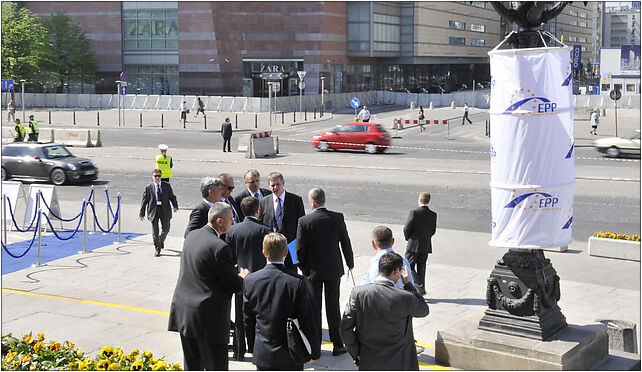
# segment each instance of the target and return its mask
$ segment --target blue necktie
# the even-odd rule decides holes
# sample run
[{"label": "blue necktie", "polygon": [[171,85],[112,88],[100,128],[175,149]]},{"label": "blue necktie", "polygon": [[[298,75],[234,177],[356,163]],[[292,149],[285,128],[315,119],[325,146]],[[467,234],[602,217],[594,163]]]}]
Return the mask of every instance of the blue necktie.
[{"label": "blue necktie", "polygon": [[277,232],[281,232],[282,230],[282,208],[281,199],[277,197],[278,203],[275,216],[276,222]]}]

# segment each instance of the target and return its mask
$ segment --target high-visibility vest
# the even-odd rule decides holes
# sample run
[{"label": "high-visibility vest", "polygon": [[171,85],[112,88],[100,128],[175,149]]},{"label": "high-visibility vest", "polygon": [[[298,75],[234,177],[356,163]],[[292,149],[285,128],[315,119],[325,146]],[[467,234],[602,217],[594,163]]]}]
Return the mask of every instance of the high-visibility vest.
[{"label": "high-visibility vest", "polygon": [[29,134],[33,133],[35,134],[39,134],[39,127],[37,121],[34,119],[29,122]]},{"label": "high-visibility vest", "polygon": [[160,169],[162,173],[162,178],[168,178],[172,177],[172,171],[170,165],[172,160],[171,156],[162,157],[164,156],[162,155],[157,155],[155,159],[156,164],[156,168]]},{"label": "high-visibility vest", "polygon": [[23,140],[25,136],[25,128],[23,124],[21,123],[17,123],[14,129],[14,139],[21,140]]}]

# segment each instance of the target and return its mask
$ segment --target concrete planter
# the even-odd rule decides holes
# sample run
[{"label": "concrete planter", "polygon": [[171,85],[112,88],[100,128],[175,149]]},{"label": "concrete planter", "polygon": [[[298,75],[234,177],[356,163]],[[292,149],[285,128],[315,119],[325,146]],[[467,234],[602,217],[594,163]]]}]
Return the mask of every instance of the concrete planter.
[{"label": "concrete planter", "polygon": [[618,239],[602,238],[591,236],[588,241],[588,247],[589,255],[594,256],[604,257],[628,260],[640,262],[640,241],[631,241]]}]

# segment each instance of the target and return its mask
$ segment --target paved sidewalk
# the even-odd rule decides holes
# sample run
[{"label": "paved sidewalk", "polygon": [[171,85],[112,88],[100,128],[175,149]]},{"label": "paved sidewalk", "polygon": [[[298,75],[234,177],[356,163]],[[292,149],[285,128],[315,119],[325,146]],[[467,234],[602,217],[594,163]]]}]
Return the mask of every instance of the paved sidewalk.
[{"label": "paved sidewalk", "polygon": [[[2,333],[24,334],[30,332],[44,332],[48,339],[73,341],[85,351],[95,353],[104,345],[122,346],[126,350],[137,348],[166,356],[165,360],[183,362],[178,334],[166,331],[169,307],[178,273],[183,240],[182,236],[190,210],[181,210],[173,217],[171,232],[161,257],[154,258],[149,223],[137,221],[138,205],[127,204],[123,206],[123,231],[148,234],[127,242],[96,249],[93,253],[80,254],[50,262],[44,266],[28,268],[2,276]],[[486,307],[484,299],[486,280],[496,260],[503,256],[504,250],[488,247],[489,234],[439,229],[433,240],[434,252],[428,259],[427,288],[431,311],[427,318],[414,320],[415,338],[425,349],[420,356],[421,369],[440,369],[434,362],[434,343],[437,331],[465,317],[481,315]],[[567,253],[546,253],[560,276],[562,296],[560,306],[569,324],[588,324],[599,318],[625,320],[640,324],[640,282],[635,280],[640,269],[640,263],[592,257],[586,254],[586,242],[575,241],[571,244]],[[346,221],[355,252],[371,252],[355,256],[354,277],[358,284],[366,274],[372,254],[368,236],[377,223],[354,221]],[[331,344],[325,343],[320,360],[305,369],[356,370],[348,355],[331,357]],[[405,251],[401,225],[387,225],[392,228],[396,239],[395,249],[399,254]],[[345,306],[352,284],[345,276],[341,286],[341,305]],[[254,369],[250,362],[232,362],[229,368],[237,370]],[[603,278],[610,275],[619,276],[618,286]],[[27,238],[12,231],[9,242]],[[72,210],[75,203],[63,202],[63,210]],[[324,330],[324,340],[328,342],[328,333]]]}]

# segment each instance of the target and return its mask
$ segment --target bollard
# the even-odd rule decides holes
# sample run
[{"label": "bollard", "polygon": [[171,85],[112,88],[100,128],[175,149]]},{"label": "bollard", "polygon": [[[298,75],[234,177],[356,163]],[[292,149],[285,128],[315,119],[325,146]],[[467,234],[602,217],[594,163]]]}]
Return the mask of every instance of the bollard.
[{"label": "bollard", "polygon": [[[107,218],[107,222],[106,226],[108,229],[110,225],[109,223],[110,217],[110,213],[108,199],[107,200],[106,206]],[[107,199],[108,197],[108,186],[105,186],[106,196]]]},{"label": "bollard", "polygon": [[142,113],[140,113],[139,118],[139,123],[141,124],[138,126],[142,128],[143,124],[142,126]]},{"label": "bollard", "polygon": [[7,237],[7,230],[6,221],[7,223],[6,214],[6,210],[7,206],[6,202],[7,198],[6,194],[3,194],[3,205],[2,214],[3,222],[4,242],[6,246],[8,244]]},{"label": "bollard", "polygon": [[87,204],[85,199],[83,199],[83,248],[82,253],[86,253],[87,252],[86,248],[87,236],[87,221],[86,223],[87,215]]},{"label": "bollard", "polygon": [[51,124],[51,111],[49,111],[48,114],[49,120],[49,124]]},{"label": "bollard", "polygon": [[161,113],[161,128],[165,127],[164,126],[164,119],[163,121],[164,117],[164,115],[165,114]]},{"label": "bollard", "polygon": [[432,101],[430,101],[429,105],[429,109],[432,109],[430,110],[434,109],[434,102]]},{"label": "bollard", "polygon": [[[92,198],[91,202],[94,207],[94,215],[95,217],[95,198],[94,187],[92,184],[91,188],[92,192]],[[93,231],[95,234],[96,230],[96,222],[94,217],[93,221]]]},{"label": "bollard", "polygon": [[235,114],[235,129],[238,129],[238,114]]},{"label": "bollard", "polygon": [[320,108],[320,115],[319,115],[321,119],[324,115],[324,108],[323,104]]},{"label": "bollard", "polygon": [[304,112],[304,121],[307,121],[307,107],[306,110]]},{"label": "bollard", "polygon": [[296,111],[293,111],[293,122],[296,123]]},{"label": "bollard", "polygon": [[317,119],[316,118],[316,112],[317,110],[315,106],[314,111],[313,120]]},{"label": "bollard", "polygon": [[39,207],[38,212],[38,219],[37,223],[38,233],[38,251],[37,266],[41,266],[41,231],[42,233],[41,222],[42,211]]},{"label": "bollard", "polygon": [[284,124],[284,113],[282,110],[282,124]]},{"label": "bollard", "polygon": [[[118,241],[120,244],[121,240],[121,227],[120,210],[118,206],[118,211],[118,212],[116,216],[118,225]],[[120,203],[120,193],[119,191],[117,198],[118,205],[119,207]]]},{"label": "bollard", "polygon": [[100,126],[100,124],[99,111],[97,111],[97,126]]},{"label": "bollard", "polygon": [[73,125],[76,125],[76,120],[75,109],[73,112]]},{"label": "bollard", "polygon": [[456,103],[453,99],[453,101],[451,101],[451,109],[456,109]]},{"label": "bollard", "polygon": [[204,114],[204,130],[207,130],[207,118]]},{"label": "bollard", "polygon": [[257,119],[257,114],[255,114],[255,130],[257,127],[257,121],[258,117]]}]

